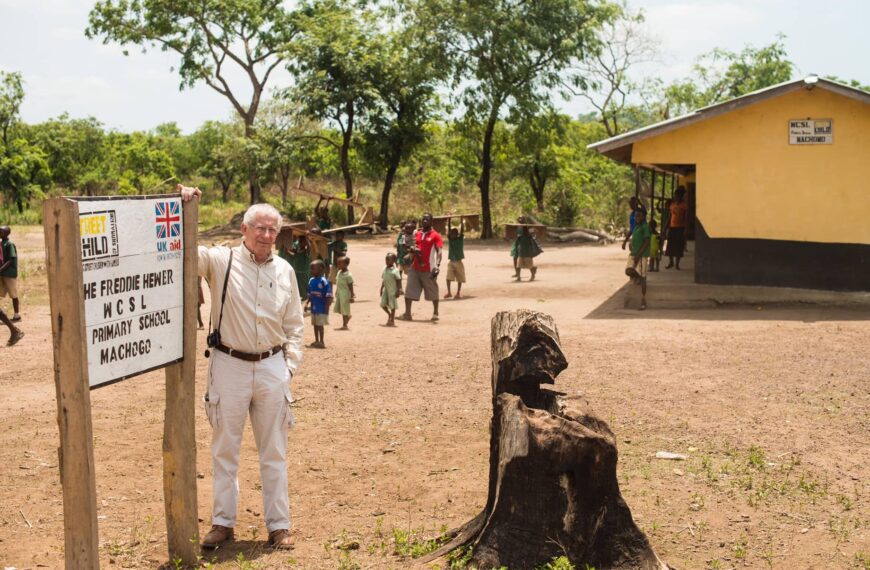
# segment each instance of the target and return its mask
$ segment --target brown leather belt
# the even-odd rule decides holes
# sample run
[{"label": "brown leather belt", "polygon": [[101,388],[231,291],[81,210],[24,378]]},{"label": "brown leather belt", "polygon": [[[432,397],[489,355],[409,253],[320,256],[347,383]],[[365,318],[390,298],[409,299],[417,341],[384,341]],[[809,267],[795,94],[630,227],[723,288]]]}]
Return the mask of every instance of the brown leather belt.
[{"label": "brown leather belt", "polygon": [[219,351],[241,360],[257,362],[268,358],[282,350],[283,346],[276,346],[265,352],[259,353],[247,353],[233,349],[222,344],[218,344],[215,348]]}]

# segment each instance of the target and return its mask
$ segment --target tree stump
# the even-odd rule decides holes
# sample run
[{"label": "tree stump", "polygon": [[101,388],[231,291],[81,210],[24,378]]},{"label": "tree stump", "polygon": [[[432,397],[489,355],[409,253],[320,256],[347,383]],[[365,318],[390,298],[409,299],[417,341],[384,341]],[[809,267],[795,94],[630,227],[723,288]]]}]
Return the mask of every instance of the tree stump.
[{"label": "tree stump", "polygon": [[579,399],[541,388],[541,384],[554,384],[555,378],[567,365],[552,318],[541,313],[524,310],[498,313],[492,320],[492,365],[493,415],[491,425],[489,485],[485,509],[474,519],[453,532],[453,540],[428,557],[428,562],[445,556],[453,550],[469,546],[473,548],[472,567],[487,569],[505,566],[512,570],[532,569],[562,555],[579,567],[586,563],[599,570],[611,568],[665,570],[669,567],[658,558],[642,531],[634,523],[630,510],[620,494],[616,475],[617,451],[614,435],[605,422],[593,415]]}]

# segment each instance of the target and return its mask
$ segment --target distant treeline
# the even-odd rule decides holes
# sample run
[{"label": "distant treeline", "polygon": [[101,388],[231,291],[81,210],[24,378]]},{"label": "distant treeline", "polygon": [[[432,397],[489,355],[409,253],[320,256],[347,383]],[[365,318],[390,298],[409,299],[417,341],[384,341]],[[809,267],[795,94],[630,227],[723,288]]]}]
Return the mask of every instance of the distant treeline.
[{"label": "distant treeline", "polygon": [[[538,0],[534,2],[443,0],[307,0],[290,6],[275,0],[241,0],[233,2],[137,2],[101,0],[93,7],[85,34],[91,38],[143,50],[158,48],[176,54],[182,88],[203,83],[225,98],[234,111],[234,120],[205,122],[196,132],[184,135],[170,122],[147,132],[122,133],[105,130],[98,120],[62,117],[39,124],[23,124],[18,117],[25,90],[20,73],[0,73],[0,189],[6,209],[24,215],[45,194],[126,194],[165,191],[168,177],[207,186],[209,197],[226,202],[241,197],[249,204],[271,198],[290,211],[289,191],[302,174],[315,185],[350,197],[360,188],[384,227],[389,223],[391,202],[441,211],[472,208],[482,214],[482,237],[490,237],[496,220],[533,210],[548,223],[599,227],[622,223],[622,201],[634,188],[629,170],[585,149],[588,143],[793,78],[794,71],[780,36],[768,46],[734,52],[718,49],[699,57],[690,77],[667,84],[655,77],[638,77],[658,58],[658,45],[645,30],[643,14],[607,0]],[[576,119],[553,110],[558,97],[584,99],[595,112]],[[271,72],[280,67],[289,71],[293,85],[275,85]],[[227,74],[229,66],[244,73]]]}]

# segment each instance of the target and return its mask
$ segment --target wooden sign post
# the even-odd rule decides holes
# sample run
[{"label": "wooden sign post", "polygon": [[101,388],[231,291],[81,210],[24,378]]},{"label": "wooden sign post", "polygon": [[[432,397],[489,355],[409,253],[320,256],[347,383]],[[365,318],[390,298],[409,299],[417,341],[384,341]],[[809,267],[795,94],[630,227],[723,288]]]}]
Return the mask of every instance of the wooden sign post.
[{"label": "wooden sign post", "polygon": [[180,559],[184,564],[195,565],[199,554],[196,484],[196,451],[194,409],[197,284],[197,202],[182,204],[178,195],[92,199],[56,198],[44,202],[43,219],[53,336],[54,369],[60,438],[59,461],[64,506],[65,564],[67,569],[99,569],[98,533],[90,390],[160,368],[166,368],[166,404],[163,449],[165,506],[170,560]]}]

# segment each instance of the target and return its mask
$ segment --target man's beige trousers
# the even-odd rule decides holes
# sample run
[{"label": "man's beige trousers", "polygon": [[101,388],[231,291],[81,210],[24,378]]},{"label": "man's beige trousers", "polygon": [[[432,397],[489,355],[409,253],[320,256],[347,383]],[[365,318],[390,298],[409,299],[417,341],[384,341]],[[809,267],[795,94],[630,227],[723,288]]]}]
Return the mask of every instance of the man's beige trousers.
[{"label": "man's beige trousers", "polygon": [[290,377],[282,352],[278,353],[260,362],[247,362],[214,350],[210,363],[208,398],[206,410],[212,428],[213,488],[214,502],[212,524],[228,527],[235,527],[239,499],[238,470],[244,425],[249,412],[259,457],[261,482],[263,491],[263,511],[268,532],[290,528],[290,521],[286,456],[288,428],[293,422],[293,414],[289,406],[292,400],[289,384]]}]

